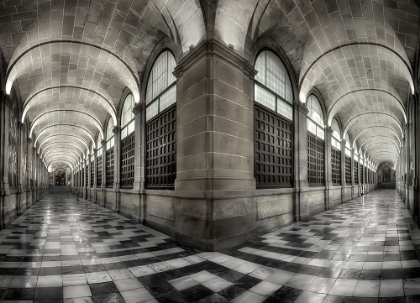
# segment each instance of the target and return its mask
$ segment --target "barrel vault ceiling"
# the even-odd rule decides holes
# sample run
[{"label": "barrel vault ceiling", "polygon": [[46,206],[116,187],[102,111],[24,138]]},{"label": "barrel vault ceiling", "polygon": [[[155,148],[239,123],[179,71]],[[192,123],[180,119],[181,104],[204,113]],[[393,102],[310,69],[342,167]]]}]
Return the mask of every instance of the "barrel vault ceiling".
[{"label": "barrel vault ceiling", "polygon": [[[1,0],[0,5],[0,47],[7,65],[7,77],[4,84],[7,93],[14,89],[21,97],[22,121],[29,124],[33,141],[47,161],[50,168],[65,162],[73,168],[97,140],[98,135],[102,140],[105,126],[109,117],[117,122],[121,100],[126,89],[132,93],[136,102],[140,102],[140,88],[141,74],[154,47],[162,38],[169,37],[182,49],[188,49],[189,45],[198,43],[204,35],[204,25],[200,5],[194,0],[177,1],[147,0],[54,0],[47,1],[26,0]],[[190,26],[196,29],[193,34],[185,34]]]},{"label": "barrel vault ceiling", "polygon": [[294,98],[304,103],[313,89],[317,89],[323,98],[328,126],[334,117],[340,121],[344,137],[348,133],[353,143],[376,164],[386,161],[397,162],[405,123],[409,120],[406,114],[407,103],[417,87],[414,77],[418,39],[419,9],[413,0],[198,0],[55,0],[47,1],[25,0],[0,0],[0,46],[8,67],[5,88],[9,92],[12,86],[20,95],[24,117],[30,125],[33,139],[39,141],[43,152],[53,151],[52,161],[78,159],[103,131],[106,119],[111,116],[116,121],[124,89],[131,90],[137,102],[141,102],[139,87],[143,70],[155,45],[164,37],[172,39],[184,53],[206,37],[217,39],[233,46],[238,53],[251,60],[252,47],[257,40],[264,36],[282,47],[294,70],[299,92]]}]

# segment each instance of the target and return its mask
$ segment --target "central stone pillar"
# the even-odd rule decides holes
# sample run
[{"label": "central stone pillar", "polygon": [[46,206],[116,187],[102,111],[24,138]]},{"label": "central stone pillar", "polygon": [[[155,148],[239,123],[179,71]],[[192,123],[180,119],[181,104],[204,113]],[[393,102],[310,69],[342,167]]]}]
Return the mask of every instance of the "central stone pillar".
[{"label": "central stone pillar", "polygon": [[177,86],[177,177],[175,183],[175,194],[179,200],[175,206],[175,225],[177,237],[190,244],[205,250],[218,250],[247,240],[257,235],[257,207],[252,195],[255,190],[253,134],[253,78],[256,72],[251,65],[233,50],[214,40],[207,40],[191,50],[179,63],[174,73],[178,79]]}]

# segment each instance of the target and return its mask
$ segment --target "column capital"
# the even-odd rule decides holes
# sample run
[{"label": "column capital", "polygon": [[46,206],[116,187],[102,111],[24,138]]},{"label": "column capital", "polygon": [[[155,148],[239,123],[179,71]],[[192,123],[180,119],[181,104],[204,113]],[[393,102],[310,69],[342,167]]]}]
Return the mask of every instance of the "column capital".
[{"label": "column capital", "polygon": [[144,110],[146,108],[146,104],[145,102],[141,102],[141,103],[136,104],[136,106],[134,107],[132,111],[135,114],[133,115],[137,115],[140,112]]},{"label": "column capital", "polygon": [[101,140],[100,142],[103,148],[104,144],[105,146],[107,142],[106,140]]},{"label": "column capital", "polygon": [[325,132],[330,135],[332,135],[333,131],[332,127],[330,126],[326,126],[325,128]]},{"label": "column capital", "polygon": [[307,108],[306,104],[298,101],[294,103],[294,106],[301,112],[305,115],[307,115],[309,113],[309,109]]},{"label": "column capital", "polygon": [[113,131],[114,134],[116,134],[121,131],[121,127],[117,126],[115,126],[112,131]]},{"label": "column capital", "polygon": [[225,62],[232,65],[240,70],[250,78],[253,79],[257,73],[257,72],[251,64],[234,50],[234,46],[230,45],[228,46],[221,42],[217,40],[213,39],[208,39],[202,41],[196,46],[191,47],[189,53],[181,59],[179,63],[175,68],[173,73],[176,78],[180,78],[186,70],[187,70],[197,62],[201,61],[203,57],[216,58]]}]

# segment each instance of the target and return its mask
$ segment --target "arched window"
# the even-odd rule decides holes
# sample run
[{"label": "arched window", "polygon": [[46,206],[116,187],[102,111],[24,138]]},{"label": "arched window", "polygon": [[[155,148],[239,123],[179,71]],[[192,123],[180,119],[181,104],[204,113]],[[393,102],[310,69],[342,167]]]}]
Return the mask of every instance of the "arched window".
[{"label": "arched window", "polygon": [[308,114],[308,120],[307,129],[314,134],[323,140],[324,140],[324,121],[323,112],[320,104],[318,98],[314,95],[310,95],[310,96],[307,101],[307,107],[309,111]]},{"label": "arched window", "polygon": [[171,52],[165,51],[156,59],[148,79],[146,94],[146,120],[148,121],[176,102],[176,84],[175,86],[176,79],[173,75],[173,72],[176,65],[175,59]]},{"label": "arched window", "polygon": [[263,51],[258,56],[255,63],[255,68],[258,72],[255,78],[254,89],[255,111],[255,175],[257,188],[293,187],[293,182],[292,178],[293,174],[293,127],[292,123],[293,117],[293,93],[290,79],[287,71],[284,65],[277,55],[270,51]]},{"label": "arched window", "polygon": [[338,122],[335,118],[332,120],[332,124],[331,126],[332,130],[331,139],[331,162],[332,176],[332,180],[333,184],[341,184],[341,136],[341,132],[340,127]]},{"label": "arched window", "polygon": [[123,106],[121,121],[121,173],[120,180],[122,188],[132,188],[134,181],[134,172],[135,146],[135,132],[134,134],[135,124],[133,111],[134,105],[134,99],[131,94],[126,97]]},{"label": "arched window", "polygon": [[176,78],[172,75],[177,62],[170,51],[164,51],[155,61],[148,79],[146,94],[146,183],[146,188],[160,188],[173,189],[176,175]]},{"label": "arched window", "polygon": [[324,183],[324,121],[323,112],[320,104],[318,98],[314,95],[310,95],[307,101],[308,114],[307,123],[308,135],[307,133],[308,149],[308,181],[309,185],[313,185],[317,186],[325,184]]},{"label": "arched window", "polygon": [[134,115],[133,111],[134,105],[134,99],[133,97],[130,93],[125,99],[121,117],[121,138],[122,140],[128,136],[128,135],[133,133],[135,128],[134,119]]},{"label": "arched window", "polygon": [[100,133],[98,133],[96,143],[97,162],[97,187],[100,188],[102,184],[102,165],[103,161],[102,152],[102,145],[101,140]]},{"label": "arched window", "polygon": [[113,130],[115,126],[111,117],[108,121],[108,125],[106,133],[106,186],[109,187],[113,187],[114,181],[114,135]]},{"label": "arched window", "polygon": [[293,96],[293,92],[290,79],[287,71],[281,60],[272,51],[264,51],[259,54],[255,63],[255,68],[258,72],[255,78],[254,92],[255,96],[255,101],[272,110],[280,114],[284,117],[291,120],[293,119],[293,112],[292,108]]},{"label": "arched window", "polygon": [[345,137],[346,145],[345,143],[346,151],[346,155],[350,157],[351,157],[351,146],[349,134],[347,133]]},{"label": "arched window", "polygon": [[346,184],[351,184],[351,148],[350,139],[348,133],[347,133],[345,137],[345,142],[346,140],[345,147],[345,172]]}]

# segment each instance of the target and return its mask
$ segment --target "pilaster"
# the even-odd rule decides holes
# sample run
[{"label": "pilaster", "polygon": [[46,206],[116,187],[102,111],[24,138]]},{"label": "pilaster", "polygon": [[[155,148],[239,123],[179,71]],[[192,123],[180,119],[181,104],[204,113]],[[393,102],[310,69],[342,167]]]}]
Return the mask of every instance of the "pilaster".
[{"label": "pilaster", "polygon": [[307,105],[298,101],[295,101],[294,106],[294,113],[296,118],[294,121],[294,126],[295,132],[294,137],[295,146],[294,144],[295,153],[294,153],[296,161],[295,168],[295,185],[296,189],[294,197],[294,220],[299,222],[302,218],[301,213],[301,205],[303,201],[302,192],[302,188],[308,188],[308,155],[307,132],[307,118],[308,110]]},{"label": "pilaster", "polygon": [[102,178],[101,189],[102,193],[101,198],[101,206],[105,207],[106,191],[106,177],[107,173],[106,168],[106,140],[102,140],[101,142],[102,154]]},{"label": "pilaster", "polygon": [[326,126],[325,129],[325,141],[324,139],[325,145],[324,157],[325,169],[325,209],[328,210],[330,209],[333,203],[333,190],[332,173],[331,156],[332,136],[333,130],[330,126]]},{"label": "pilaster", "polygon": [[343,139],[342,138],[341,145],[341,161],[340,165],[341,173],[341,203],[344,204],[346,200],[346,170],[345,172],[346,166],[345,167],[346,161],[346,141]]},{"label": "pilaster", "polygon": [[136,203],[134,207],[134,212],[132,215],[133,220],[139,223],[143,223],[145,215],[145,196],[143,192],[145,188],[145,147],[144,143],[146,142],[146,116],[145,103],[139,103],[133,110],[135,117],[135,129],[138,130],[139,129],[144,131],[135,131],[135,170],[133,190],[140,192],[136,199]]},{"label": "pilaster", "polygon": [[97,150],[102,147],[97,146],[95,150],[94,151],[94,179],[91,194],[92,192],[93,196],[92,199],[94,203],[97,203],[97,175],[98,169],[97,171],[98,166],[97,159]]},{"label": "pilaster", "polygon": [[121,129],[119,126],[115,126],[113,130],[114,136],[114,190],[116,193],[116,198],[114,207],[114,211],[117,213],[119,212],[120,204],[120,180],[121,172],[120,174],[121,158]]}]

